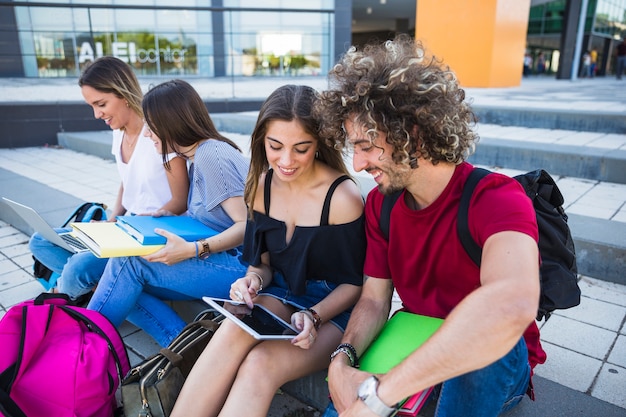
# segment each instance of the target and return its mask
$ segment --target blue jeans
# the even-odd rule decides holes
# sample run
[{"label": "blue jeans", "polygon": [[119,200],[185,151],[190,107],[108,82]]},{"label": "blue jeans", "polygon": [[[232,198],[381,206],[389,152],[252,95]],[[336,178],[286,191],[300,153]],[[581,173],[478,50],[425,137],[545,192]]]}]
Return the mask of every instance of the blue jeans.
[{"label": "blue jeans", "polygon": [[[70,298],[75,299],[82,295],[87,293],[98,283],[107,263],[108,259],[102,258],[98,258],[89,251],[74,254],[52,243],[37,233],[34,233],[29,240],[29,249],[36,258],[47,267],[60,275],[57,282],[57,288],[59,292],[67,294]],[[54,229],[58,231],[69,231],[72,229]]]},{"label": "blue jeans", "polygon": [[123,257],[110,259],[93,296],[87,308],[103,313],[117,327],[126,319],[152,336],[164,348],[176,337],[186,324],[164,300],[185,300],[198,299],[204,296],[229,298],[230,286],[232,282],[245,274],[247,267],[240,259],[240,253],[235,249],[224,252],[213,253],[206,259],[191,258],[170,266],[157,262],[149,262],[140,257]]},{"label": "blue jeans", "polygon": [[[270,286],[263,290],[259,294],[268,295],[281,300],[284,303],[294,306],[298,310],[312,307],[318,303],[331,293],[338,285],[335,283],[323,280],[306,280],[306,290],[305,294],[298,296],[294,295],[288,288],[287,283],[281,272],[275,271]],[[352,309],[350,308],[329,320],[343,333],[349,319]]]},{"label": "blue jeans", "polygon": [[[501,359],[486,367],[454,378],[445,382],[434,389],[428,401],[438,400],[436,408],[435,417],[495,417],[511,409],[521,401],[525,394],[528,387],[530,375],[530,369],[525,341],[522,337],[514,348]],[[322,417],[336,417],[338,414],[331,401]]]}]

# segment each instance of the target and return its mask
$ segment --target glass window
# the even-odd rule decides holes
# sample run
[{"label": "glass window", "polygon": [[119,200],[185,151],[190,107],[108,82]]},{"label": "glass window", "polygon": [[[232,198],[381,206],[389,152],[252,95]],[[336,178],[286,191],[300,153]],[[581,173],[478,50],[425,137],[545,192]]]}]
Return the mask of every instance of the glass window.
[{"label": "glass window", "polygon": [[73,33],[57,32],[38,32],[33,32],[33,41],[38,69],[40,74],[44,76],[50,76],[65,77],[75,74],[76,70],[74,39]]},{"label": "glass window", "polygon": [[211,31],[211,12],[205,12],[190,10],[160,10],[156,12],[156,25],[150,26],[159,31],[166,30],[173,30],[189,32],[190,31]]},{"label": "glass window", "polygon": [[73,18],[73,25],[74,23],[73,29],[76,31],[89,31],[91,27],[90,23],[89,14],[89,10],[85,8],[77,8],[75,9],[71,9]]},{"label": "glass window", "polygon": [[30,17],[33,30],[38,31],[43,31],[66,30],[73,27],[73,19],[72,10],[68,8],[38,7],[30,8]]},{"label": "glass window", "polygon": [[[313,0],[305,2],[295,2],[284,0],[269,0],[260,5],[257,0],[224,0],[224,7],[274,8],[274,10],[252,12],[232,10],[216,12],[193,8],[211,6],[212,0],[184,0],[176,2],[157,0],[60,0],[50,3],[64,3],[64,7],[15,7],[26,74],[50,77],[57,76],[76,76],[88,62],[106,55],[116,56],[133,66],[138,75],[163,76],[194,75],[209,76],[240,75],[295,75],[326,74],[332,62],[332,13],[298,12],[280,12],[280,8],[300,9],[333,8],[334,0]],[[107,5],[107,8],[67,7],[68,3]],[[147,8],[119,9],[115,5],[135,5]],[[180,8],[158,9],[161,3]]]},{"label": "glass window", "polygon": [[116,30],[128,30],[140,32],[142,31],[153,30],[157,27],[156,22],[155,10],[134,10],[122,9],[114,11],[115,20],[114,22]]},{"label": "glass window", "polygon": [[16,24],[20,31],[32,30],[32,25],[30,17],[30,8],[24,7],[16,7],[15,10]]},{"label": "glass window", "polygon": [[294,9],[334,9],[334,0],[310,0],[304,1],[282,0],[264,0],[260,2],[257,0],[224,0],[223,3],[224,7],[246,8],[281,8],[285,9],[289,8]]},{"label": "glass window", "polygon": [[115,30],[115,20],[114,11],[111,9],[89,9],[90,18],[91,30],[100,32],[103,31],[111,31]]}]

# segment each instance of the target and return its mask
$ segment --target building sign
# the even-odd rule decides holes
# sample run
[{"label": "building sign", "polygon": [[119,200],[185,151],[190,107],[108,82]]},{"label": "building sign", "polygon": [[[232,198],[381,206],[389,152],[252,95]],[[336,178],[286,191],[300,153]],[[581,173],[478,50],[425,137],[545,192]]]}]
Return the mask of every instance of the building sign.
[{"label": "building sign", "polygon": [[[172,48],[169,46],[157,49],[153,48],[138,48],[135,42],[111,42],[111,55],[116,57],[128,63],[135,64],[155,63],[160,60],[163,62],[176,64],[180,63],[184,63],[188,50],[184,47],[178,48]],[[99,57],[104,56],[102,42],[95,42],[95,51],[90,42],[83,42],[80,48],[79,61],[80,64],[94,60]]]}]

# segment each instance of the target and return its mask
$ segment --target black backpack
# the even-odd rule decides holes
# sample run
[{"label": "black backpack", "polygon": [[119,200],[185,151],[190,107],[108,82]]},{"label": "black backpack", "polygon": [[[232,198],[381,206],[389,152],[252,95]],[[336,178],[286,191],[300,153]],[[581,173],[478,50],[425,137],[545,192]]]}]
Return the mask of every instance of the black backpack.
[{"label": "black backpack", "polygon": [[[103,203],[87,202],[78,206],[60,227],[65,227],[71,222],[87,222],[93,220],[107,220],[106,210],[107,206]],[[33,274],[38,281],[48,290],[55,286],[58,275],[56,274],[32,255],[34,261],[33,268]]]},{"label": "black backpack", "polygon": [[[544,170],[536,170],[514,177],[523,187],[532,202],[536,213],[539,233],[539,250],[542,261],[540,270],[541,292],[537,320],[548,319],[555,309],[565,309],[577,306],[580,302],[581,291],[578,285],[578,276],[574,244],[563,207],[564,199],[552,177]],[[468,215],[469,203],[474,190],[479,181],[492,171],[476,167],[468,178],[463,190],[457,220],[457,232],[464,248],[476,265],[480,266],[482,249],[471,236],[468,226]],[[391,209],[401,194],[403,190],[384,197],[379,224],[384,236],[388,240]]]}]

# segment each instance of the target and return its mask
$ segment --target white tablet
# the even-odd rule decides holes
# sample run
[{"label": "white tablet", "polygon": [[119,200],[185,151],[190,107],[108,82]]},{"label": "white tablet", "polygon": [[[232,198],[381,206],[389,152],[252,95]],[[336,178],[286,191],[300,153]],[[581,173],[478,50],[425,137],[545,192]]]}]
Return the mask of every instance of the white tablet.
[{"label": "white tablet", "polygon": [[204,301],[216,310],[221,313],[258,340],[286,340],[294,338],[298,333],[291,325],[273,313],[262,305],[255,304],[252,310],[244,303],[240,303],[233,300],[209,297],[203,297]]}]

